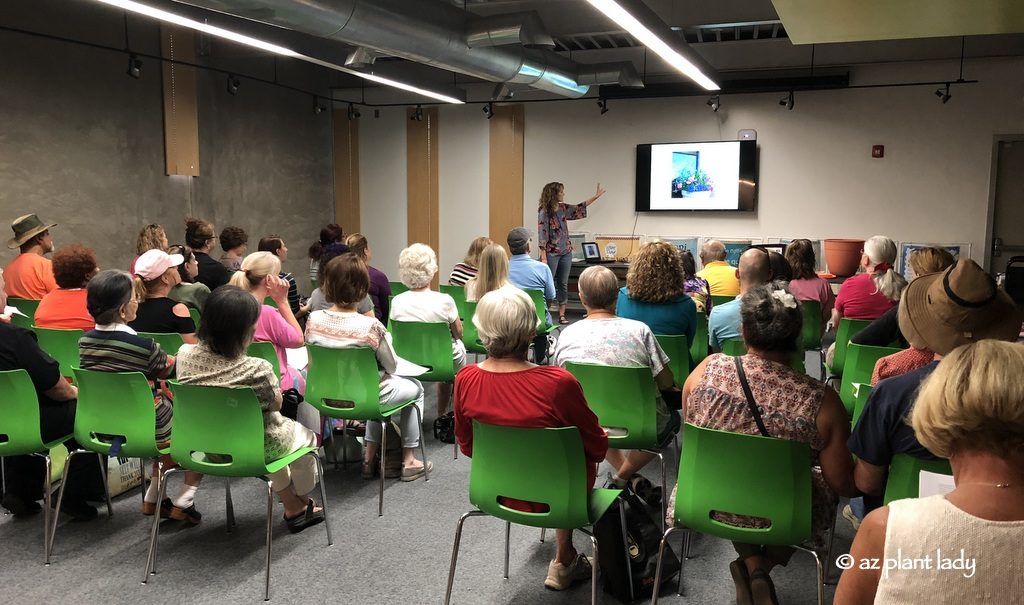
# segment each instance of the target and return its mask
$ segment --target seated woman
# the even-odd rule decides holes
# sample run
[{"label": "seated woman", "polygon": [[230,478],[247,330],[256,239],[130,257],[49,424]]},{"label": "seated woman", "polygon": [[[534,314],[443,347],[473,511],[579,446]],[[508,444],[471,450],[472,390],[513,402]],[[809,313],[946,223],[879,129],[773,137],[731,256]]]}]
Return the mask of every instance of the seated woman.
[{"label": "seated woman", "polygon": [[1024,346],[993,340],[983,340],[957,348],[944,358],[922,386],[910,417],[916,437],[932,454],[949,458],[956,487],[950,493],[917,499],[896,500],[866,516],[850,549],[851,561],[910,559],[919,561],[940,551],[951,558],[968,557],[968,565],[977,558],[976,566],[958,570],[940,568],[941,560],[928,569],[862,569],[857,564],[843,573],[835,594],[835,604],[934,602],[953,603],[979,601],[984,594],[996,601],[1012,602],[1020,597],[1020,543],[1024,530],[1024,390],[1024,384],[1018,378],[1024,371]]},{"label": "seated woman", "polygon": [[688,250],[680,250],[681,259],[683,266],[684,280],[683,285],[684,293],[690,297],[695,303],[697,311],[701,313],[710,314],[712,303],[710,292],[710,286],[707,280],[696,275],[696,264],[692,253]]},{"label": "seated woman", "polygon": [[[297,319],[303,317],[308,313],[308,309],[302,306],[295,279],[291,273],[283,271],[278,276],[288,282],[288,287],[287,300],[293,314]],[[285,245],[284,240],[279,235],[271,234],[260,239],[258,246],[258,251],[265,251],[277,256],[283,266],[288,258],[288,249]]]},{"label": "seated woman", "polygon": [[169,247],[167,235],[163,227],[158,224],[150,224],[143,227],[140,231],[137,237],[136,250],[136,255],[130,264],[129,273],[134,274],[135,264],[139,256],[151,249],[157,249],[167,251]]},{"label": "seated woman", "polygon": [[789,282],[790,291],[799,301],[813,301],[819,303],[822,316],[821,325],[823,333],[832,314],[835,299],[830,282],[818,276],[815,270],[816,260],[812,242],[807,239],[795,239],[788,244],[785,249],[785,257],[788,261],[792,270],[792,278]]},{"label": "seated woman", "polygon": [[188,246],[180,245],[173,245],[167,250],[171,255],[180,254],[185,261],[177,267],[182,281],[170,289],[167,297],[184,304],[190,308],[201,312],[206,300],[211,292],[205,284],[195,282],[198,271],[198,263],[194,253]]},{"label": "seated woman", "polygon": [[[563,368],[567,362],[580,362],[616,366],[649,366],[659,391],[671,390],[674,383],[673,373],[668,365],[669,359],[660,346],[650,328],[641,322],[616,316],[615,311],[619,280],[609,268],[600,266],[592,266],[583,271],[578,279],[580,300],[586,311],[585,319],[565,328],[558,339],[553,356],[554,364]],[[634,474],[655,458],[655,454],[639,450],[625,451],[609,447],[605,459],[616,469],[612,478],[617,487],[624,487]],[[677,412],[670,409],[659,392],[656,405],[656,428],[658,436],[658,447],[666,447],[679,430],[680,420]]]},{"label": "seated woman", "polygon": [[214,234],[214,225],[202,219],[191,217],[186,219],[185,243],[193,250],[197,260],[197,271],[196,281],[205,285],[212,291],[228,282],[232,275],[224,265],[210,256],[217,240]]},{"label": "seated woman", "polygon": [[77,244],[72,244],[59,249],[53,254],[52,267],[58,289],[50,292],[43,297],[34,315],[34,325],[44,328],[91,330],[96,325],[86,306],[86,285],[98,271],[94,250]]},{"label": "seated woman", "polygon": [[[281,390],[271,364],[266,360],[246,356],[246,349],[252,340],[261,316],[261,306],[251,294],[236,287],[226,286],[215,290],[208,299],[199,333],[199,345],[183,345],[177,358],[177,377],[182,384],[228,387],[249,387],[253,389],[263,411],[265,457],[267,462],[279,459],[299,449],[318,446],[318,436],[299,423],[281,415],[280,411],[283,401]],[[284,506],[286,523],[290,532],[297,533],[324,520],[323,512],[310,496],[316,484],[316,462],[309,456],[303,456],[294,462],[269,476],[272,488]],[[282,281],[275,272],[267,275],[277,281],[275,293],[282,297],[287,293]]]},{"label": "seated woman", "polygon": [[371,265],[372,255],[367,238],[359,233],[353,233],[346,237],[345,244],[349,247],[350,251],[363,260],[366,265],[370,279],[369,296],[372,301],[375,316],[381,323],[386,324],[390,316],[390,300],[392,293],[390,283],[386,274]]},{"label": "seated woman", "polygon": [[[454,300],[450,295],[430,290],[430,284],[438,269],[436,255],[429,246],[416,243],[401,251],[399,259],[399,270],[402,283],[410,289],[394,297],[390,311],[390,318],[395,321],[418,322],[443,322],[448,324],[452,340],[452,354],[454,367],[456,372],[466,365],[466,349],[461,340],[462,334],[462,323]],[[439,383],[437,410],[438,416],[444,415],[448,410],[451,397],[451,383]]]},{"label": "seated woman", "polygon": [[[330,309],[333,304],[327,301],[324,288],[326,281],[325,270],[330,261],[339,256],[351,252],[345,244],[328,244],[320,256],[318,263],[318,272],[314,281],[319,285],[312,293],[307,303],[308,313]],[[372,301],[368,294],[357,304],[357,313],[376,318]]]},{"label": "seated woman", "polygon": [[508,279],[509,262],[507,254],[502,246],[495,244],[489,244],[479,253],[477,274],[466,282],[464,288],[467,301],[477,301],[489,292],[505,286],[510,286]]},{"label": "seated woman", "polygon": [[650,242],[641,247],[631,264],[627,274],[627,286],[619,290],[617,310],[620,317],[638,320],[648,325],[656,335],[686,335],[689,343],[693,342],[696,330],[696,306],[694,300],[684,292],[685,273],[679,249],[665,242]]},{"label": "seated woman", "polygon": [[[131,276],[123,271],[108,270],[98,273],[90,282],[87,289],[89,311],[95,319],[95,329],[85,333],[79,342],[80,364],[83,369],[110,372],[141,372],[154,383],[154,399],[156,407],[155,439],[157,443],[166,444],[170,439],[172,416],[171,402],[158,381],[174,377],[175,359],[167,354],[151,339],[140,336],[129,326],[135,319],[140,305]],[[198,524],[203,516],[195,509],[194,500],[202,475],[190,471],[185,473],[183,490],[173,499],[167,498],[158,506],[161,517],[187,521],[192,524]],[[144,495],[143,515],[156,514],[158,490],[154,480]],[[151,265],[146,256],[153,253],[166,254],[159,250],[150,250],[139,258],[135,269],[144,271]]]},{"label": "seated woman", "polygon": [[248,235],[243,228],[235,226],[228,226],[221,231],[219,238],[220,245],[224,253],[219,259],[222,264],[232,273],[240,269],[241,262],[247,252],[247,247]]},{"label": "seated woman", "polygon": [[[310,259],[309,276],[311,283],[316,286],[321,256],[330,244],[336,244],[344,246],[343,242],[344,234],[341,226],[334,223],[326,225],[320,230],[318,240],[313,243],[308,250],[308,254]],[[347,246],[343,252],[348,252]]]},{"label": "seated woman", "polygon": [[[858,495],[853,479],[853,461],[847,443],[850,433],[849,419],[836,392],[822,383],[789,367],[789,360],[797,349],[802,326],[802,312],[796,299],[781,281],[750,288],[741,299],[741,329],[748,353],[741,357],[713,354],[700,363],[687,379],[683,391],[683,408],[685,421],[701,427],[750,435],[761,435],[750,405],[758,409],[769,436],[808,443],[812,451],[812,526],[815,543],[821,543],[835,516],[837,492],[845,497]],[[729,565],[739,603],[777,603],[769,573],[775,565],[785,565],[794,551],[789,547],[733,543],[741,558]],[[716,512],[719,521],[744,527],[765,527],[766,520]],[[750,404],[744,394],[739,373],[741,364],[754,399]]]},{"label": "seated woman", "polygon": [[[580,386],[574,377],[563,369],[555,366],[539,366],[527,361],[529,346],[535,336],[538,320],[532,299],[520,289],[501,288],[482,296],[473,319],[489,355],[483,362],[466,367],[456,378],[455,431],[460,450],[470,458],[473,453],[472,420],[502,426],[533,428],[576,426],[581,435],[587,467],[587,488],[593,486],[597,469],[607,450],[607,436],[587,404]],[[574,582],[590,578],[591,561],[572,547],[572,530],[556,530],[556,557],[549,564],[545,587],[563,591]],[[516,508],[529,510],[529,503],[515,502]]]},{"label": "seated woman", "polygon": [[[375,318],[358,313],[356,304],[364,298],[369,287],[369,276],[363,261],[350,252],[334,258],[327,264],[324,287],[328,299],[333,305],[330,309],[312,312],[307,322],[306,339],[307,343],[333,348],[369,347],[375,352],[380,376],[380,401],[382,405],[415,399],[419,417],[410,406],[400,412],[400,428],[403,444],[403,466],[400,477],[402,481],[413,481],[432,469],[432,463],[416,460],[415,451],[422,436],[418,418],[422,416],[424,397],[422,385],[416,380],[393,375],[397,368],[397,360],[383,324]],[[379,469],[377,458],[380,452],[380,444],[383,425],[381,421],[369,421],[366,427],[366,448],[362,470],[363,479],[372,479]]]},{"label": "seated woman", "polygon": [[767,250],[768,254],[771,276],[772,280],[782,281],[788,283],[792,278],[792,268],[788,260],[781,254],[774,250]]},{"label": "seated woman", "polygon": [[[248,292],[260,305],[260,312],[254,335],[252,340],[272,343],[277,354],[281,374],[280,387],[283,391],[294,387],[301,392],[305,391],[304,379],[299,371],[289,366],[285,349],[302,347],[304,343],[302,331],[287,301],[288,282],[279,277],[281,266],[280,260],[270,252],[256,252],[246,256],[241,265],[241,269],[231,277],[230,284]],[[277,304],[277,308],[263,303],[268,296]],[[206,320],[204,311],[204,325]]]},{"label": "seated woman", "polygon": [[194,344],[198,342],[195,325],[186,306],[173,300],[168,296],[172,288],[180,282],[181,277],[177,267],[183,263],[183,257],[179,255],[170,255],[160,250],[152,249],[143,254],[136,260],[134,285],[135,295],[139,302],[136,317],[128,323],[133,330],[150,333],[180,333],[184,342]]},{"label": "seated woman", "polygon": [[455,265],[449,277],[448,285],[465,286],[472,279],[477,276],[480,265],[480,258],[481,254],[485,248],[494,242],[488,237],[482,236],[474,239],[470,244],[465,257],[463,261]]}]

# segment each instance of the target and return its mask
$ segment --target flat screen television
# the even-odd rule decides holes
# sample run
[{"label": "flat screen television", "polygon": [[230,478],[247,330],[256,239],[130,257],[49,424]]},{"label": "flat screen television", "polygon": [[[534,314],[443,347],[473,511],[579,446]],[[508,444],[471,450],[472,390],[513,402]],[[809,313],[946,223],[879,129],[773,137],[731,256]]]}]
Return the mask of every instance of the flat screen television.
[{"label": "flat screen television", "polygon": [[757,157],[756,141],[736,141],[667,143],[661,144],[641,144],[636,146],[636,212],[663,211],[733,211],[750,212],[755,210],[758,190]]}]

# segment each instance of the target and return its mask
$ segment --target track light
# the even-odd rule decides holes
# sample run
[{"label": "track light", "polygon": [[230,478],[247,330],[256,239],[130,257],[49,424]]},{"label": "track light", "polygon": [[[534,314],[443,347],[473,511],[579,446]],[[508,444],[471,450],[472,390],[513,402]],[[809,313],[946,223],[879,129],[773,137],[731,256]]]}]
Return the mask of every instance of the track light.
[{"label": "track light", "polygon": [[350,121],[361,117],[361,114],[355,106],[355,105],[350,103],[347,112],[347,116]]},{"label": "track light", "polygon": [[417,105],[415,110],[410,117],[410,121],[423,121],[423,114],[421,105]]},{"label": "track light", "polygon": [[135,79],[139,79],[141,75],[141,71],[142,61],[135,54],[131,54],[129,58],[127,73],[129,76]]},{"label": "track light", "polygon": [[600,114],[603,115],[608,112],[608,100],[602,98],[597,101],[597,104],[600,109]]},{"label": "track light", "polygon": [[314,102],[313,106],[314,114],[318,115],[322,113],[327,109],[326,105],[322,104],[319,97],[314,96]]},{"label": "track light", "polygon": [[721,104],[719,95],[715,95],[710,97],[706,103],[711,108],[713,112],[717,112],[720,108]]},{"label": "track light", "polygon": [[950,88],[950,84],[946,83],[944,89],[940,88],[935,91],[935,95],[942,100],[942,103],[945,104],[951,99]]},{"label": "track light", "polygon": [[240,80],[236,76],[228,74],[227,79],[226,88],[228,93],[232,95],[236,95],[239,89],[240,85]]},{"label": "track light", "polygon": [[788,110],[793,110],[795,103],[794,91],[790,91],[787,96],[779,101],[779,105],[784,107]]},{"label": "track light", "polygon": [[493,103],[489,102],[483,107],[483,112],[488,120],[492,118],[494,114],[493,107]]}]

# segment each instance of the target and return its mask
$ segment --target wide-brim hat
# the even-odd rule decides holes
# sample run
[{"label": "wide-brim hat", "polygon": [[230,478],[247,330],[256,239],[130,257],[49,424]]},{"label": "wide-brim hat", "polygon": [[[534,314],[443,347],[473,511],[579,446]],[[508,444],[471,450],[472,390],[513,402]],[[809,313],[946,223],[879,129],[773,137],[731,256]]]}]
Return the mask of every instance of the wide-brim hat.
[{"label": "wide-brim hat", "polygon": [[925,275],[914,279],[904,290],[898,313],[900,331],[913,346],[926,348],[939,355],[946,355],[959,346],[985,339],[1015,341],[1019,335],[1024,317],[1009,296],[997,287],[995,280],[971,259],[962,259],[943,272]]},{"label": "wide-brim hat", "polygon": [[52,224],[46,224],[38,218],[37,214],[28,214],[17,218],[12,222],[11,226],[15,236],[7,242],[7,247],[11,249],[18,248],[35,236],[57,225],[56,223]]}]

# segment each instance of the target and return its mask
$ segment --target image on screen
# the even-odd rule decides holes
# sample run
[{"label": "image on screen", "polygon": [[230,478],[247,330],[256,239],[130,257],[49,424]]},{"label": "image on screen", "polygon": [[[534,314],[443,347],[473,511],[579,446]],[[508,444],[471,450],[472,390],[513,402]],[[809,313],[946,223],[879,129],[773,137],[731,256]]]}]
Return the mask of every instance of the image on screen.
[{"label": "image on screen", "polygon": [[700,210],[723,211],[754,211],[757,195],[756,141],[717,141],[646,144],[637,145],[636,190],[636,211],[685,211]]}]

